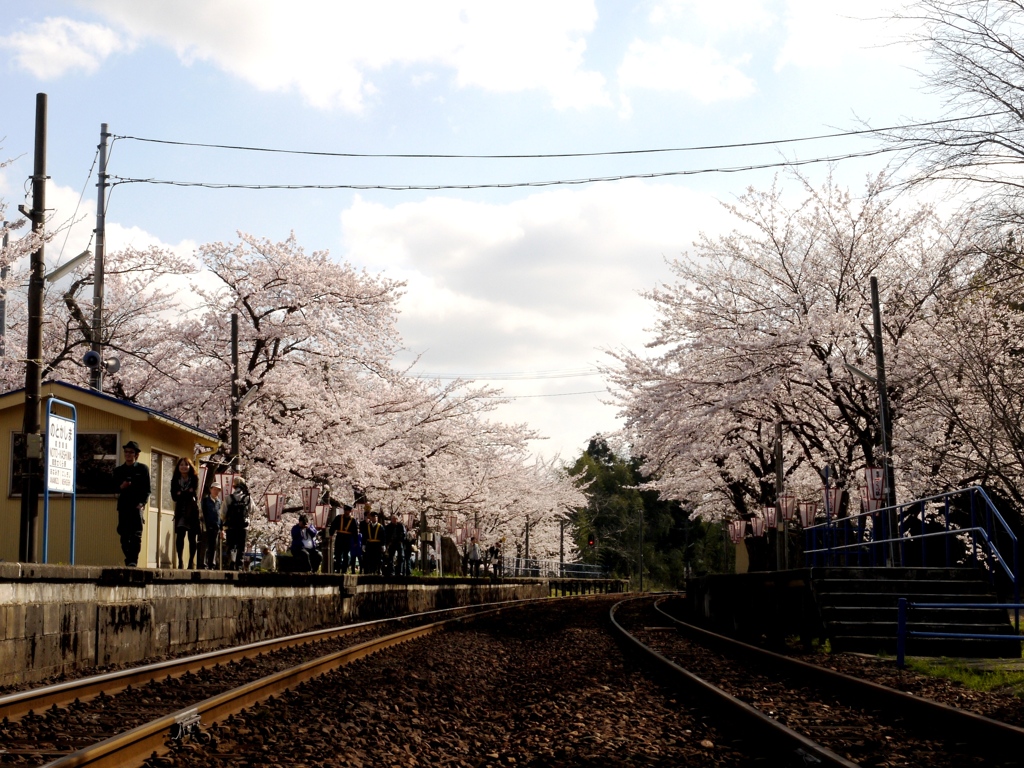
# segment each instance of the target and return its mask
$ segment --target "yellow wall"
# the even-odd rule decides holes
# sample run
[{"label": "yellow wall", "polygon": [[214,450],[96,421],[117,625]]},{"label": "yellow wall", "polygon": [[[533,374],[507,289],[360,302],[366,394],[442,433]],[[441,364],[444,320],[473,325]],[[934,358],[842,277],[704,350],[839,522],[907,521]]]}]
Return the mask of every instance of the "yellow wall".
[{"label": "yellow wall", "polygon": [[[170,456],[193,456],[193,448],[198,441],[213,449],[217,443],[200,437],[195,433],[152,418],[147,412],[50,384],[43,388],[44,399],[48,392],[77,406],[77,433],[97,432],[118,433],[118,464],[122,461],[119,447],[129,440],[137,441],[142,449],[139,460],[153,471],[152,458],[154,451]],[[79,494],[76,505],[76,540],[75,563],[82,565],[122,565],[123,558],[117,533],[116,495],[87,496]],[[0,398],[0,559],[18,561],[20,529],[20,495],[14,496],[10,487],[12,434],[22,432],[24,394],[18,393]],[[154,479],[154,492],[147,512],[140,566],[167,567],[171,565],[173,508],[169,498],[160,503]],[[70,497],[54,494],[50,499],[48,563],[69,563]],[[40,496],[37,560],[42,562],[42,536],[43,500]],[[65,415],[59,406],[55,413]],[[45,398],[43,423],[45,428]]]}]

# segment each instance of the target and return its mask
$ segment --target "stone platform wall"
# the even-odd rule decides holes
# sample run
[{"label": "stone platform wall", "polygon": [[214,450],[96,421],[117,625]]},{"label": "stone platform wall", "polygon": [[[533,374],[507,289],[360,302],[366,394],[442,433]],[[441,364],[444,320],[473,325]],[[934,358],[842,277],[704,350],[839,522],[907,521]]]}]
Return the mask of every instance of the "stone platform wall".
[{"label": "stone platform wall", "polygon": [[79,673],[103,667],[244,643],[352,621],[394,616],[412,612],[513,599],[547,596],[551,592],[546,580],[526,579],[487,582],[464,579],[388,581],[380,578],[333,575],[241,573],[61,566],[0,563],[0,686],[35,682],[66,673]]}]

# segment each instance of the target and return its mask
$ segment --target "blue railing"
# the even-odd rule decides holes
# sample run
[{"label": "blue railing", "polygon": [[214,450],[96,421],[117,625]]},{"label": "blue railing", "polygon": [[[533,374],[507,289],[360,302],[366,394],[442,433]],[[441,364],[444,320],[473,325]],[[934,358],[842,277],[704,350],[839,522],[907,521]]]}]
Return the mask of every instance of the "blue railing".
[{"label": "blue railing", "polygon": [[[908,637],[919,637],[988,640],[1021,641],[1020,628],[1020,609],[1024,608],[1023,603],[931,603],[911,602],[904,598],[898,598],[897,654],[897,667],[901,669],[905,667],[906,643]],[[1014,624],[1017,634],[935,632],[908,630],[909,611],[914,608],[926,609],[1013,609],[1015,614]]]},{"label": "blue railing", "polygon": [[[1011,587],[1014,601],[1020,602],[1019,553],[1018,539],[983,489],[977,485],[869,512],[837,518],[804,529],[804,555],[806,564],[814,566],[863,566],[876,567],[915,565],[934,565],[938,559],[947,567],[970,564],[985,569],[991,583],[995,583],[997,575],[1002,574]],[[954,524],[951,520],[951,512],[958,512],[964,519]]]}]

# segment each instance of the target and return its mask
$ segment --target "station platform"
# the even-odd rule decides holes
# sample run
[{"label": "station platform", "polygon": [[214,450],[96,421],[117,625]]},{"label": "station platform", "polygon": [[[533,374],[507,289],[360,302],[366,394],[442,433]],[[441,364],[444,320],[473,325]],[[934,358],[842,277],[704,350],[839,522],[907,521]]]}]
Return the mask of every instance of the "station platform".
[{"label": "station platform", "polygon": [[624,581],[535,578],[388,578],[376,576],[93,567],[0,562],[0,686],[28,683],[97,668],[202,651],[361,620],[391,617],[436,609],[562,594],[625,591]]}]

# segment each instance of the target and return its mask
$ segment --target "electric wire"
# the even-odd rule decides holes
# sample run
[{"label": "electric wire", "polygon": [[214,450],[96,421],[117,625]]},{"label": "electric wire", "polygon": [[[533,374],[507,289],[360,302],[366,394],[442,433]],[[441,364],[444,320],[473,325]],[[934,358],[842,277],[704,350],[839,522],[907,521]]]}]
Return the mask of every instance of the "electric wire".
[{"label": "electric wire", "polygon": [[[65,238],[58,256],[58,265],[60,261],[70,235],[71,226],[75,221],[86,191],[88,184],[92,177],[99,155],[99,148],[97,148],[91,165],[74,212],[69,220],[71,223],[67,228]],[[85,249],[91,248],[94,232],[90,234],[89,241]]]},{"label": "electric wire", "polygon": [[567,370],[535,371],[473,374],[469,373],[457,374],[423,373],[413,374],[411,378],[438,380],[506,381],[527,381],[584,377],[597,376],[601,373],[594,369],[565,369]]},{"label": "electric wire", "polygon": [[511,400],[531,398],[560,397],[595,394],[607,393],[607,390],[594,390],[563,393],[548,393],[528,395],[486,395],[485,398],[492,399],[500,399]]},{"label": "electric wire", "polygon": [[997,112],[879,128],[871,128],[773,140],[764,140],[717,145],[580,152],[519,154],[453,154],[431,153],[362,153],[288,149],[226,144],[179,141],[127,135],[117,135],[112,138],[177,146],[324,157],[394,159],[546,159],[615,156],[704,151],[777,145],[864,135],[876,135],[898,130],[928,127],[1007,114],[1005,110]]},{"label": "electric wire", "polygon": [[201,182],[163,179],[110,176],[112,186],[124,184],[142,184],[211,189],[282,190],[309,190],[402,191],[428,191],[529,188],[578,185],[627,180],[693,176],[714,173],[737,173],[758,170],[793,167],[823,163],[834,163],[852,159],[868,157],[924,146],[922,142],[908,147],[887,147],[861,152],[799,160],[787,160],[773,163],[753,164],[741,166],[722,167],[577,178],[534,181],[454,184],[356,184],[257,184],[218,182]]}]

